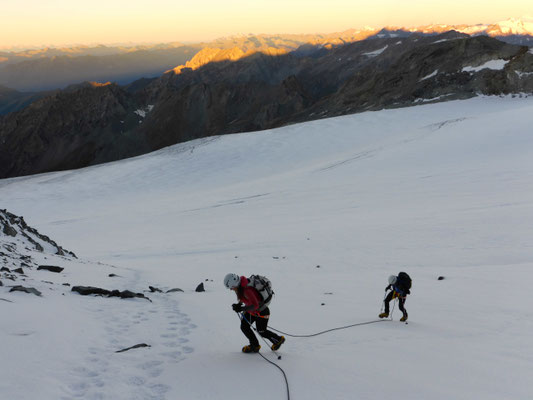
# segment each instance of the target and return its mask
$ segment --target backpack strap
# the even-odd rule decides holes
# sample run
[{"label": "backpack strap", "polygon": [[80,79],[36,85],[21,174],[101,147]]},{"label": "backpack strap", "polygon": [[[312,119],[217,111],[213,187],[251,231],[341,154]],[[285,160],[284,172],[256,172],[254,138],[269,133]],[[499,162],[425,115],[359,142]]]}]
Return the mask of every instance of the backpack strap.
[{"label": "backpack strap", "polygon": [[263,300],[260,304],[259,309],[259,311],[262,311],[266,309],[270,303],[272,299],[272,294],[268,296],[267,299]]}]

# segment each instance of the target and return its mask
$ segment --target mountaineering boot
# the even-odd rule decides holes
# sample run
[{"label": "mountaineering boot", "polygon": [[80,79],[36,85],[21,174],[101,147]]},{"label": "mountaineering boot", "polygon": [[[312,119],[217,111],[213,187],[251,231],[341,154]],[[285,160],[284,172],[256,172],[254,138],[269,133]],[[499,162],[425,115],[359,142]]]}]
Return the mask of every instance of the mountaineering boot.
[{"label": "mountaineering boot", "polygon": [[284,336],[281,336],[280,340],[276,343],[271,346],[271,349],[274,351],[278,350],[285,341],[285,340]]},{"label": "mountaineering boot", "polygon": [[260,345],[254,346],[256,345],[247,345],[242,348],[242,352],[245,353],[255,353],[259,352],[259,351],[261,347]]},{"label": "mountaineering boot", "polygon": [[389,314],[388,312],[384,312],[380,314],[379,313],[379,318],[386,318],[390,315]]},{"label": "mountaineering boot", "polygon": [[406,321],[408,318],[408,314],[406,313],[405,312],[400,320],[402,322]]}]

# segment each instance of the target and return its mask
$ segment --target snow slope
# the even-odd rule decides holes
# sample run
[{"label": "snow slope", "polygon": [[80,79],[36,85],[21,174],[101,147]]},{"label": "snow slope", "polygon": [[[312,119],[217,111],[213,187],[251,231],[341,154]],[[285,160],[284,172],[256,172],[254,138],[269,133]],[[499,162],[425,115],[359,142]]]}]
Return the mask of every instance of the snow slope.
[{"label": "snow slope", "polygon": [[[533,134],[533,98],[478,98],[466,100],[360,114],[311,122],[268,131],[210,138],[173,146],[148,155],[90,168],[0,181],[0,207],[24,217],[28,223],[77,254],[80,260],[46,259],[65,267],[62,275],[33,270],[26,281],[44,290],[42,298],[0,287],[1,306],[0,395],[1,399],[287,399],[283,374],[259,356],[241,354],[240,349],[246,342],[230,306],[236,299],[221,283],[226,272],[263,274],[272,279],[275,291],[270,326],[292,334],[309,334],[336,327],[377,320],[388,276],[404,269],[413,277],[412,295],[408,299],[409,325],[398,322],[401,313],[394,309],[393,320],[344,329],[309,338],[287,337],[279,361],[263,342],[262,354],[282,367],[288,378],[291,399],[467,399],[532,399],[531,387],[533,312],[530,305],[530,282],[533,277]],[[144,293],[152,300],[83,297],[71,292],[63,283],[146,292],[149,284],[162,289],[181,288],[183,293]],[[152,346],[120,353],[114,351],[139,343]],[[203,294],[193,290],[201,281],[207,289]]]}]

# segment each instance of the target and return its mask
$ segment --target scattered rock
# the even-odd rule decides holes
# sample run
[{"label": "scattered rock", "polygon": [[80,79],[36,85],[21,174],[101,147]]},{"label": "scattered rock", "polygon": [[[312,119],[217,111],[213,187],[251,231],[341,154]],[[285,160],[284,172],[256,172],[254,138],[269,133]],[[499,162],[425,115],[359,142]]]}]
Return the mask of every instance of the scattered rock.
[{"label": "scattered rock", "polygon": [[316,268],[320,268],[320,265],[317,265]]},{"label": "scattered rock", "polygon": [[3,284],[1,280],[0,282],[0,286],[3,286]]},{"label": "scattered rock", "polygon": [[321,306],[324,306],[325,304],[326,303],[321,303]]},{"label": "scattered rock", "polygon": [[70,286],[70,284],[68,283],[64,283],[61,285],[66,286]]},{"label": "scattered rock", "polygon": [[185,292],[182,289],[178,288],[174,288],[169,290],[165,293],[180,292]]},{"label": "scattered rock", "polygon": [[36,295],[39,296],[41,296],[41,292],[34,288],[29,288],[18,285],[11,288],[10,292],[13,292],[18,291]]},{"label": "scattered rock", "polygon": [[24,274],[24,270],[21,268],[16,268],[18,269],[15,269],[12,271],[20,274]]},{"label": "scattered rock", "polygon": [[123,291],[115,290],[110,291],[105,289],[95,287],[73,286],[71,290],[80,294],[81,295],[97,295],[109,297],[132,298],[143,298],[152,301],[145,296],[141,293],[135,293],[128,290]]},{"label": "scattered rock", "polygon": [[117,275],[113,273],[112,273],[107,276],[109,277],[116,277],[119,275]]},{"label": "scattered rock", "polygon": [[9,268],[5,267],[2,267],[0,270],[0,271],[5,272],[11,272]]},{"label": "scattered rock", "polygon": [[444,276],[440,276],[439,275],[438,280],[443,280],[446,278]]},{"label": "scattered rock", "polygon": [[133,349],[147,347],[151,347],[151,346],[144,343],[142,343],[120,350],[115,352],[115,353],[119,353],[127,351]]},{"label": "scattered rock", "polygon": [[203,282],[201,283],[196,287],[195,291],[198,292],[205,292],[205,290]]},{"label": "scattered rock", "polygon": [[158,288],[151,286],[149,286],[150,291],[153,292],[157,292],[162,293],[162,290]]},{"label": "scattered rock", "polygon": [[38,265],[40,266],[36,269],[39,270],[46,270],[52,272],[59,273],[63,271],[65,269],[63,268],[58,266],[48,265]]},{"label": "scattered rock", "polygon": [[274,256],[271,258],[275,259],[279,259],[279,257]]}]

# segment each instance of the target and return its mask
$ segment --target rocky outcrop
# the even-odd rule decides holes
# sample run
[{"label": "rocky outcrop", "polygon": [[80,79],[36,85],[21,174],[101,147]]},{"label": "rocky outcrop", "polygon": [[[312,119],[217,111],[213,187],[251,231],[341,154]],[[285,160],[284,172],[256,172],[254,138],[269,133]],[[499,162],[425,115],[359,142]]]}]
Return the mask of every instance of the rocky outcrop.
[{"label": "rocky outcrop", "polygon": [[27,271],[37,267],[40,269],[47,269],[54,272],[60,272],[64,268],[57,266],[41,266],[35,261],[36,253],[48,254],[62,258],[76,258],[76,255],[72,252],[63,248],[47,236],[40,233],[34,228],[28,226],[23,217],[14,215],[6,210],[0,210],[0,278],[14,281],[25,280],[28,274]]},{"label": "rocky outcrop", "polygon": [[459,38],[442,41],[435,41],[425,46],[418,46],[403,53],[398,57],[391,57],[390,64],[376,62],[358,71],[333,95],[312,107],[312,112],[326,116],[338,115],[351,111],[375,110],[387,107],[399,107],[438,101],[469,98],[479,94],[490,95],[497,95],[515,93],[533,93],[533,55],[527,52],[527,48],[511,45],[483,36],[472,38]]},{"label": "rocky outcrop", "polygon": [[[64,256],[77,257],[74,253],[63,248],[47,236],[40,233],[34,228],[28,226],[23,217],[14,215],[6,210],[0,210],[0,232],[4,234],[0,236],[0,243],[5,249],[12,250],[17,244],[12,240],[7,240],[10,238],[16,238],[21,240],[24,246],[42,252],[46,249],[54,254]],[[28,256],[20,256],[22,260],[27,259]]]}]

